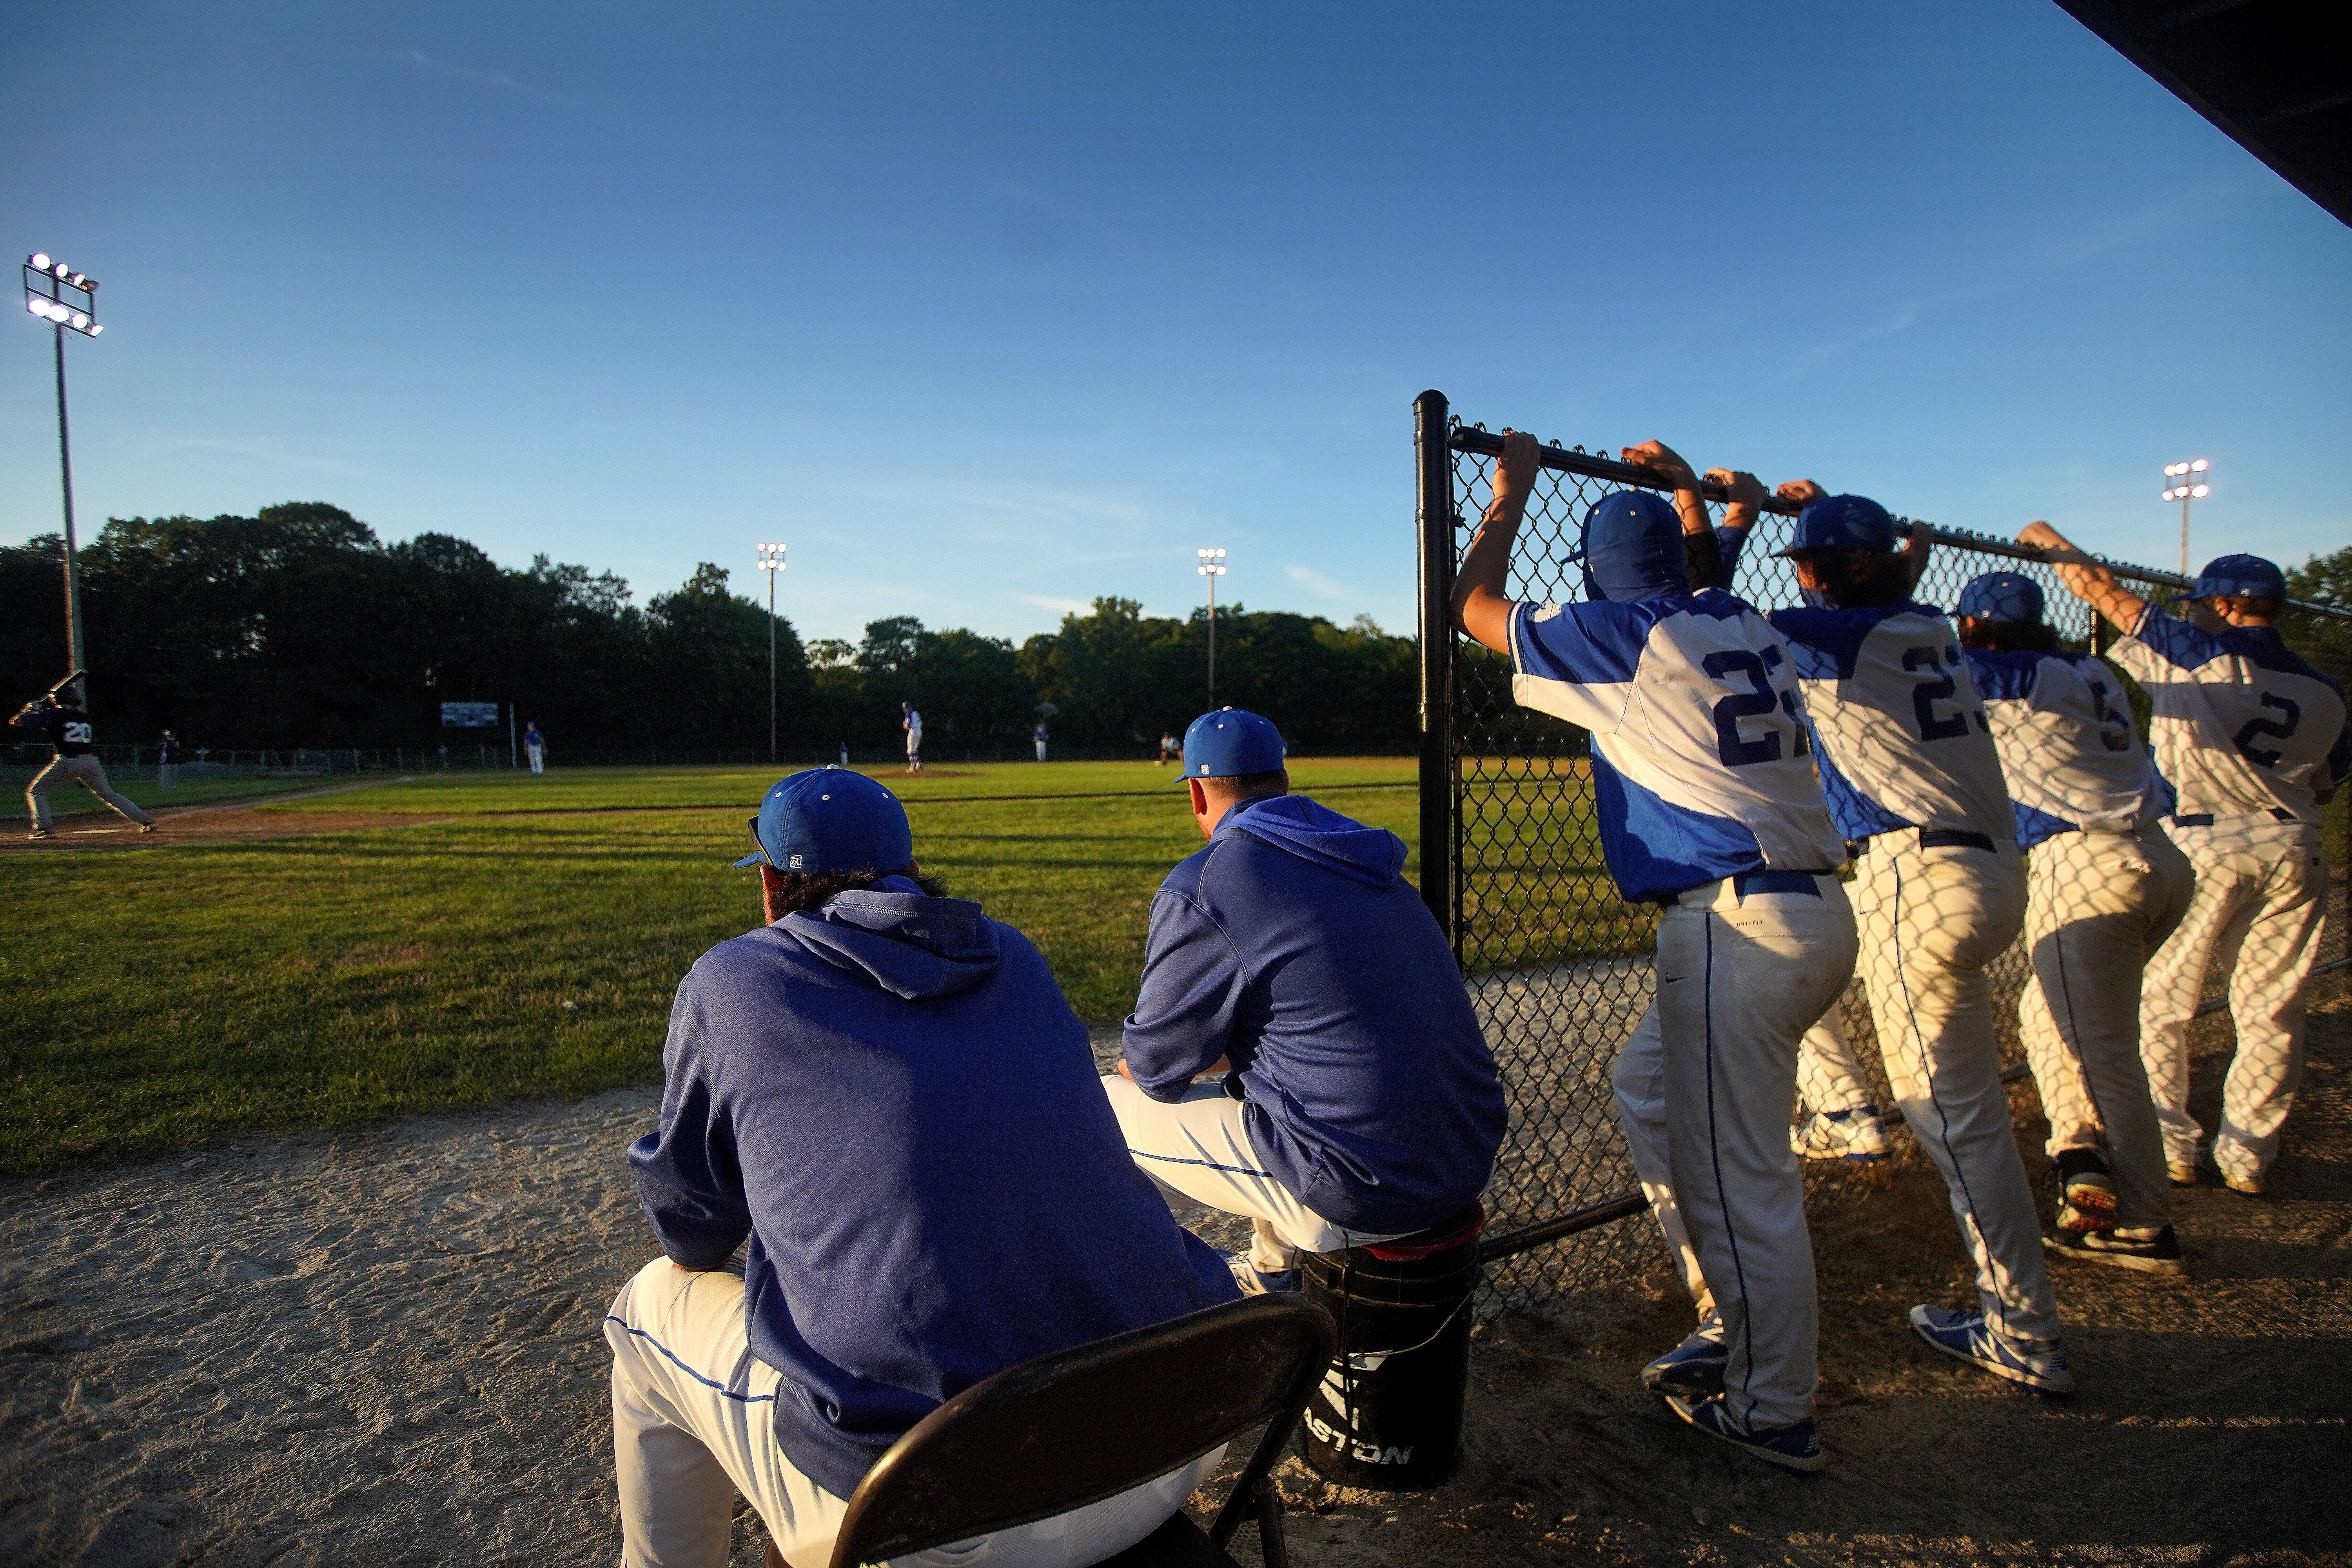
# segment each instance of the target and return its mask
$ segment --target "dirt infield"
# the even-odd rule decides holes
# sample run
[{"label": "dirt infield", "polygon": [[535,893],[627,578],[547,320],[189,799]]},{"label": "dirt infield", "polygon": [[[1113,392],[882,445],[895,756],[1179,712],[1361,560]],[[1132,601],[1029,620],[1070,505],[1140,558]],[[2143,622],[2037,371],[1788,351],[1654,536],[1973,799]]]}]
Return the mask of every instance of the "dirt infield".
[{"label": "dirt infield", "polygon": [[308,799],[366,790],[388,780],[369,780],[181,807],[162,805],[150,809],[159,831],[144,835],[111,811],[82,812],[54,817],[52,836],[42,840],[26,837],[22,818],[0,837],[0,854],[81,852],[224,843],[421,826],[428,821],[447,820],[408,815],[357,812],[277,814],[256,811],[257,807],[289,800]]},{"label": "dirt infield", "polygon": [[[157,1163],[1,1184],[0,1372],[0,1562],[36,1563],[609,1563],[616,1554],[601,1313],[615,1287],[652,1252],[622,1160],[626,1141],[653,1124],[651,1089],[333,1135],[225,1145]],[[1474,1360],[1467,1468],[1453,1486],[1423,1495],[1343,1493],[1286,1464],[1292,1553],[1301,1568],[1517,1563],[2347,1563],[2352,1349],[2352,1016],[2315,1017],[2307,1078],[2267,1200],[2208,1188],[2176,1194],[2195,1278],[2173,1283],[2087,1265],[2054,1265],[2081,1394],[2043,1403],[1925,1352],[1902,1321],[1911,1303],[1968,1300],[1967,1267],[1932,1171],[1856,1173],[1813,1205],[1822,1279],[1824,1476],[1783,1477],[1677,1426],[1636,1388],[1639,1363],[1681,1336],[1689,1310],[1662,1274],[1482,1330]],[[735,1561],[759,1562],[759,1526],[745,1520]],[[2217,1060],[2200,1060],[2200,1107],[2210,1118]]]}]

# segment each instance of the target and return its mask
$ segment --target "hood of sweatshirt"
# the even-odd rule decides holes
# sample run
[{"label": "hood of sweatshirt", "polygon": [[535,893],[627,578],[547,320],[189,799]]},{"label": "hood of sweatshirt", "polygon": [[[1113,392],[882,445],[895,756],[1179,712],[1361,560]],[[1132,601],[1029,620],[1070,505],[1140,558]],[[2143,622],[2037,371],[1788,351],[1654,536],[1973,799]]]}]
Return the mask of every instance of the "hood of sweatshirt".
[{"label": "hood of sweatshirt", "polygon": [[1302,859],[1375,889],[1385,889],[1400,877],[1407,857],[1406,845],[1394,833],[1357,823],[1300,795],[1246,799],[1229,810],[1213,837],[1223,837],[1231,830],[1244,830]]},{"label": "hood of sweatshirt", "polygon": [[925,897],[915,883],[902,877],[884,877],[867,889],[839,894],[816,911],[798,911],[777,924],[821,961],[904,998],[919,999],[954,994],[983,981],[996,971],[1002,957],[997,930],[975,901]]}]

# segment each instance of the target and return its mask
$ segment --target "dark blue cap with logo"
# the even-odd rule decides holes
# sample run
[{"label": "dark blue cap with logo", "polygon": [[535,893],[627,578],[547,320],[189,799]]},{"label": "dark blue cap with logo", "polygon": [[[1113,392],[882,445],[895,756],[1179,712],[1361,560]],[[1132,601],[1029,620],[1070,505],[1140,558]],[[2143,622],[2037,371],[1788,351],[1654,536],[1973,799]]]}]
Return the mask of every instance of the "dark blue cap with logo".
[{"label": "dark blue cap with logo", "polygon": [[1801,512],[1790,543],[1780,553],[1784,555],[1807,549],[1892,551],[1896,547],[1894,520],[1880,504],[1866,497],[1836,494],[1811,503]]},{"label": "dark blue cap with logo", "polygon": [[2286,590],[2282,569],[2267,559],[2249,554],[2232,554],[2216,558],[2205,564],[2189,594],[2176,595],[2174,600],[2210,597],[2286,597]]},{"label": "dark blue cap with logo", "polygon": [[830,764],[784,777],[770,789],[751,826],[761,850],[734,863],[739,868],[765,862],[782,871],[816,873],[863,871],[893,872],[914,861],[910,828],[902,805],[888,789],[866,775]]},{"label": "dark blue cap with logo", "polygon": [[1276,771],[1284,767],[1287,750],[1273,722],[1255,713],[1228,707],[1198,717],[1186,730],[1182,749],[1184,778],[1231,777]]},{"label": "dark blue cap with logo", "polygon": [[2039,623],[2043,617],[2046,601],[2042,587],[2027,576],[2011,572],[1991,572],[1976,576],[1959,593],[1954,613],[1977,619],[2003,622]]},{"label": "dark blue cap with logo", "polygon": [[1603,496],[1586,513],[1581,553],[1588,596],[1619,602],[1633,602],[1685,591],[1686,578],[1681,521],[1672,503],[1662,496],[1644,490],[1620,490]]}]

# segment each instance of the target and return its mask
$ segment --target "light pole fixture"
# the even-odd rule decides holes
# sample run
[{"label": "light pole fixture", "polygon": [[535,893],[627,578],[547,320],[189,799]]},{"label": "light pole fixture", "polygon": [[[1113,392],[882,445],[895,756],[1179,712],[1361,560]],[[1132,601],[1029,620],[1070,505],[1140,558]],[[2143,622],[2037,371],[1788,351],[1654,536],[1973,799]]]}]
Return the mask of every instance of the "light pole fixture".
[{"label": "light pole fixture", "polygon": [[2208,497],[2210,489],[2203,480],[2210,466],[2207,459],[2200,458],[2167,466],[2164,470],[2167,485],[2161,499],[2168,500],[2179,500],[2182,509],[2180,559],[2180,572],[2183,576],[2189,574],[2189,518],[2192,500]]},{"label": "light pole fixture", "polygon": [[1214,706],[1214,672],[1215,588],[1216,580],[1226,573],[1225,558],[1228,552],[1222,548],[1205,548],[1196,551],[1200,562],[1195,571],[1208,580],[1208,693],[1211,705]]},{"label": "light pole fixture", "polygon": [[786,544],[761,542],[758,547],[761,552],[760,567],[767,576],[769,590],[769,658],[771,731],[770,740],[771,763],[775,763],[777,752],[777,697],[775,655],[775,598],[777,575],[786,569]]},{"label": "light pole fixture", "polygon": [[[104,330],[95,318],[96,280],[44,253],[37,252],[26,258],[23,278],[27,312],[53,329],[63,512],[63,564],[68,670],[86,669],[82,618],[80,613],[63,336],[68,329],[94,339]],[[85,706],[90,697],[86,676],[81,686]]]}]

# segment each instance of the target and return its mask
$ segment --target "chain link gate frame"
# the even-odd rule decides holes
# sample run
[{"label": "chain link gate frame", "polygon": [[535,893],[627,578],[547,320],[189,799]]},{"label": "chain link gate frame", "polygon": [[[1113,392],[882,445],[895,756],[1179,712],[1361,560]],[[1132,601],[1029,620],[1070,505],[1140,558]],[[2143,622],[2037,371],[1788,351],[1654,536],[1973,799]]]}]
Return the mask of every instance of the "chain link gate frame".
[{"label": "chain link gate frame", "polygon": [[[1667,1260],[1654,1226],[1612,1223],[1647,1212],[1615,1116],[1609,1074],[1618,1049],[1650,1001],[1655,910],[1620,900],[1602,863],[1583,731],[1511,700],[1509,660],[1455,633],[1450,606],[1456,568],[1491,496],[1489,476],[1502,437],[1453,418],[1446,397],[1433,390],[1416,401],[1421,678],[1420,861],[1423,897],[1448,934],[1507,1090],[1511,1122],[1489,1190],[1484,1315],[1528,1309],[1643,1276]],[[1513,601],[1568,602],[1582,597],[1581,575],[1569,561],[1589,505],[1612,489],[1661,489],[1647,472],[1580,447],[1547,447],[1506,590]],[[2043,584],[2051,623],[2072,646],[2103,653],[2114,636],[2035,552],[2008,542],[1898,518],[1898,529],[1926,528],[1937,547],[1918,592],[1922,602],[1949,605],[1965,581],[1988,569],[2017,570]],[[1792,568],[1779,556],[1797,509],[1772,499],[1741,555],[1733,591],[1763,610],[1800,602]],[[2291,646],[2316,668],[2352,690],[2352,613],[2294,601],[2279,625]],[[1995,1013],[2014,1115],[2039,1114],[2016,1029],[2015,1001],[2032,977],[2022,937],[1992,968]],[[2346,812],[2327,825],[2330,907],[2319,956],[2326,971],[2346,967]],[[1845,1018],[1881,1106],[1892,1106],[1858,979],[1845,998]],[[2191,1052],[2219,1050],[2230,1038],[2219,1008],[2227,976],[2210,976]],[[2191,585],[2179,575],[2106,562],[2119,578],[2150,587],[2152,600]],[[1808,1192],[1846,1178],[1843,1162],[1807,1163]],[[2147,701],[2126,677],[2142,734]],[[1918,1157],[1897,1127],[1897,1158]],[[1705,485],[1711,510],[1719,517],[1723,493]]]}]

